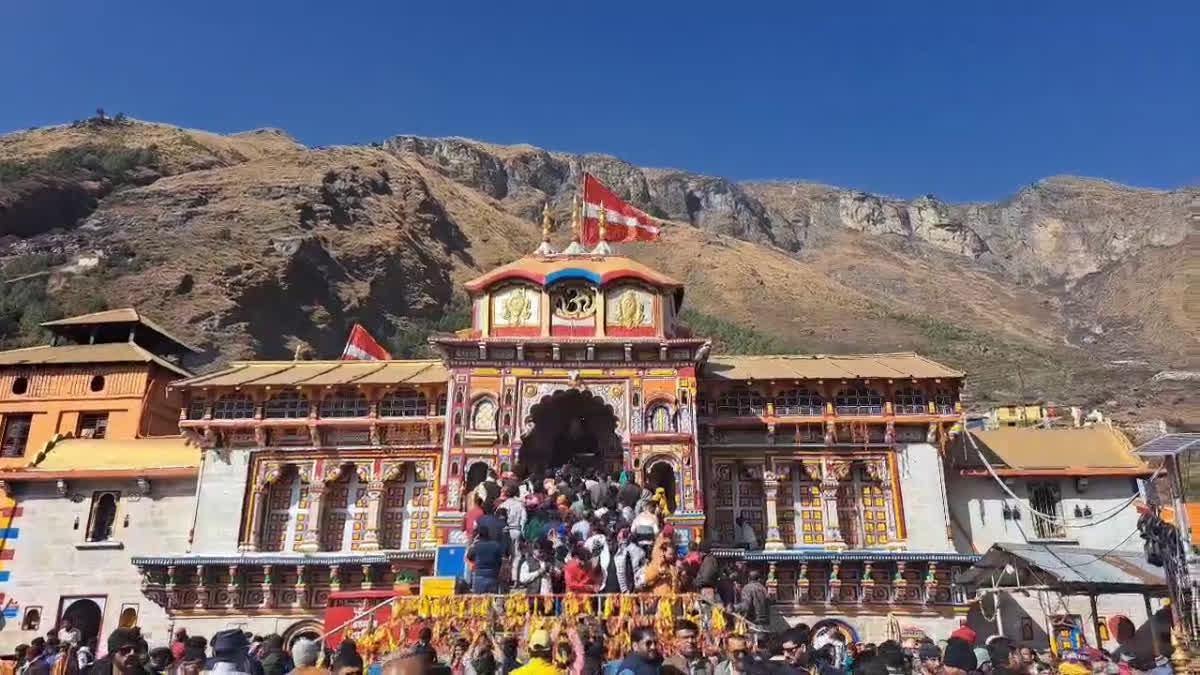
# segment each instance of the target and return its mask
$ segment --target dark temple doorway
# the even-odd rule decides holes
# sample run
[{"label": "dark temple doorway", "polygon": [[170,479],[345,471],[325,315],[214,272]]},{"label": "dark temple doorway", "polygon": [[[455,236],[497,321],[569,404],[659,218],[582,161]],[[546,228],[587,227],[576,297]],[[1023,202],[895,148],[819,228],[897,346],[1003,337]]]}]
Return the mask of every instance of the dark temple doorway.
[{"label": "dark temple doorway", "polygon": [[677,507],[676,494],[677,489],[675,473],[673,467],[665,461],[658,461],[651,465],[647,473],[647,487],[653,492],[659,488],[663,488],[667,502],[668,509],[671,513],[675,512]]},{"label": "dark temple doorway", "polygon": [[585,468],[594,468],[606,471],[619,470],[624,452],[619,437],[615,434],[616,420],[612,408],[599,397],[586,390],[566,389],[545,397],[531,408],[530,415],[533,427],[524,437],[520,456],[522,466],[531,473],[550,472],[568,463]]}]

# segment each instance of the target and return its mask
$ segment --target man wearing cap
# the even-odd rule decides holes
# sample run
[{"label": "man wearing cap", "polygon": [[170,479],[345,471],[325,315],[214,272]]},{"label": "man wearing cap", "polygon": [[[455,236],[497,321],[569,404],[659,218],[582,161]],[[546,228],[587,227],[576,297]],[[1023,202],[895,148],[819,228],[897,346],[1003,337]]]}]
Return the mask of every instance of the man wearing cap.
[{"label": "man wearing cap", "polygon": [[919,671],[921,675],[939,675],[942,669],[941,661],[942,657],[940,649],[936,645],[931,642],[922,642],[918,649]]},{"label": "man wearing cap", "polygon": [[562,671],[555,666],[551,660],[552,652],[550,635],[544,628],[532,632],[529,639],[528,647],[531,658],[527,664],[512,671],[510,675],[559,675]]},{"label": "man wearing cap", "polygon": [[109,636],[107,642],[108,655],[94,662],[90,671],[91,675],[141,675],[145,672],[141,664],[139,650],[142,640],[139,629],[133,628],[117,628]]},{"label": "man wearing cap", "polygon": [[263,675],[261,664],[249,656],[250,643],[245,633],[237,629],[230,629],[217,632],[213,637],[211,644],[214,656],[205,663],[204,670],[225,673],[245,673],[249,675]]},{"label": "man wearing cap", "polygon": [[978,669],[978,663],[971,644],[960,637],[952,637],[947,641],[943,657],[943,665],[942,674],[947,675],[967,675],[967,673]]}]

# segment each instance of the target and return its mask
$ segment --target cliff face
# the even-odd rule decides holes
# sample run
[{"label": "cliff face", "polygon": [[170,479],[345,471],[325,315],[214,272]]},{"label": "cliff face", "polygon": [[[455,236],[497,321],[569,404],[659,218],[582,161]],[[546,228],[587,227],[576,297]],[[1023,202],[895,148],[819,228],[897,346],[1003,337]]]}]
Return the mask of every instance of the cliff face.
[{"label": "cliff face", "polygon": [[[819,352],[915,349],[968,371],[976,402],[1037,397],[1175,417],[1193,401],[1151,377],[1160,370],[1198,368],[1195,291],[1200,281],[1195,230],[1200,191],[1148,192],[1088,179],[1054,178],[1035,184],[1000,204],[952,205],[930,197],[906,201],[807,183],[742,184],[680,171],[641,169],[610,156],[555,153],[532,147],[400,136],[370,147],[306,149],[277,131],[221,136],[148,123],[92,123],[0,136],[0,250],[7,276],[50,271],[9,285],[0,303],[0,338],[10,345],[28,342],[42,314],[133,304],[208,351],[203,362],[243,357],[287,358],[301,344],[324,356],[338,353],[350,325],[358,320],[400,354],[418,353],[429,330],[456,328],[464,320],[459,285],[463,280],[535,249],[544,200],[564,222],[582,171],[591,172],[630,201],[669,221],[663,243],[622,246],[623,252],[686,281],[690,320],[719,335],[722,348]],[[6,308],[43,290],[48,300],[41,314]]]}]

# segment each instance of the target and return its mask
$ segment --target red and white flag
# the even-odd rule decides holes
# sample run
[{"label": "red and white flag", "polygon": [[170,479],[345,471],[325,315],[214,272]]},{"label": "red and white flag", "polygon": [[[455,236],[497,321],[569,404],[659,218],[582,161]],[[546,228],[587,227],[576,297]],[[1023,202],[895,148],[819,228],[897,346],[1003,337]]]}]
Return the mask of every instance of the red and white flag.
[{"label": "red and white flag", "polygon": [[603,209],[607,212],[606,232],[604,239],[611,242],[654,241],[660,239],[661,229],[659,222],[644,212],[625,202],[600,181],[588,173],[584,173],[583,183],[584,218],[583,222],[582,245],[592,247],[599,243],[599,215]]},{"label": "red and white flag", "polygon": [[352,328],[341,359],[346,360],[391,360],[391,354],[379,344],[367,331],[362,325],[356,323]]}]

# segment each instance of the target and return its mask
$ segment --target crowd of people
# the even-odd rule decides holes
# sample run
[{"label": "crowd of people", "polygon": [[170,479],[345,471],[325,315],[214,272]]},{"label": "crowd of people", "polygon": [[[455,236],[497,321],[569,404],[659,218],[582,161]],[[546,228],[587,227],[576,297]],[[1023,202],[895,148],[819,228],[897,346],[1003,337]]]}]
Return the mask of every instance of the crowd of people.
[{"label": "crowd of people", "polygon": [[[722,603],[760,626],[767,622],[766,589],[755,571],[739,582],[723,572],[716,559],[698,550],[679,557],[674,529],[665,520],[674,508],[672,498],[662,486],[653,490],[639,485],[630,472],[608,474],[567,464],[550,475],[538,473],[519,478],[511,474],[500,476],[493,470],[469,493],[471,504],[463,525],[470,542],[467,557],[471,564],[468,592],[547,594],[580,593],[649,593],[664,595],[696,590],[709,601]],[[753,528],[738,522],[738,530],[753,537]]]},{"label": "crowd of people", "polygon": [[[925,637],[871,644],[851,644],[837,631],[829,639],[814,641],[808,626],[801,624],[779,632],[728,636],[717,646],[703,639],[702,629],[692,620],[676,620],[671,636],[659,636],[653,627],[634,628],[628,647],[617,659],[607,659],[602,625],[584,620],[567,630],[534,628],[521,638],[483,633],[454,640],[449,654],[438,654],[429,629],[424,627],[407,646],[384,658],[378,667],[382,675],[650,675],[1133,675],[1140,673],[1171,675],[1166,659],[1141,664],[1132,650],[1123,646],[1111,653],[1092,648],[1059,653],[1041,652],[998,636],[979,644],[974,631],[964,626],[939,643]],[[197,675],[204,673],[259,675],[364,675],[366,668],[353,640],[343,639],[334,651],[313,640],[299,639],[287,647],[279,634],[260,637],[235,629],[220,631],[209,640],[179,630],[171,644],[150,649],[137,628],[118,628],[108,636],[102,656],[92,659],[87,646],[78,643],[78,632],[68,624],[19,650],[16,663],[6,662],[16,675]]]}]

